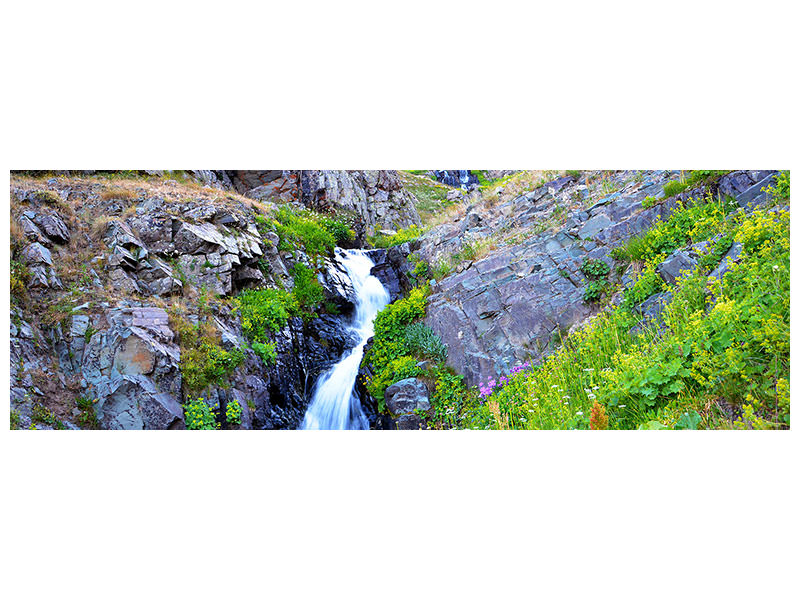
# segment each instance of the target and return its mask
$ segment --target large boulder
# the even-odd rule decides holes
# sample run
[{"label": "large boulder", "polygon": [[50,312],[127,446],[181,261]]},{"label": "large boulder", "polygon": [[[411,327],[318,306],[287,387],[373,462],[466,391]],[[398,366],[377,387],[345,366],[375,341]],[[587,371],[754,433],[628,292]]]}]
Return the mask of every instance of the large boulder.
[{"label": "large boulder", "polygon": [[400,430],[407,430],[420,429],[423,423],[416,411],[429,411],[431,407],[428,388],[425,383],[415,378],[408,378],[395,383],[387,388],[384,396],[387,408],[395,418],[396,428]]},{"label": "large boulder", "polygon": [[104,316],[109,328],[94,333],[84,349],[82,366],[83,384],[89,397],[95,400],[96,415],[105,429],[157,429],[181,427],[183,417],[179,402],[181,390],[180,350],[174,341],[174,335],[169,326],[167,313],[163,309],[154,307],[110,309]]}]

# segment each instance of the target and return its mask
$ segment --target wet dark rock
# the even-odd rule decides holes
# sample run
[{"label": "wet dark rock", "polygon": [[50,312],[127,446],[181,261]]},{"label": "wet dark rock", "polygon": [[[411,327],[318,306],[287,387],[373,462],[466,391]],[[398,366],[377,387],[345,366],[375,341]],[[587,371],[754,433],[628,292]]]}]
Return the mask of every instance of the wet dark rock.
[{"label": "wet dark rock", "polygon": [[386,407],[395,418],[396,429],[403,430],[419,429],[422,425],[422,419],[416,411],[426,412],[430,410],[429,392],[425,383],[415,378],[409,378],[396,382],[387,388],[385,394]]}]

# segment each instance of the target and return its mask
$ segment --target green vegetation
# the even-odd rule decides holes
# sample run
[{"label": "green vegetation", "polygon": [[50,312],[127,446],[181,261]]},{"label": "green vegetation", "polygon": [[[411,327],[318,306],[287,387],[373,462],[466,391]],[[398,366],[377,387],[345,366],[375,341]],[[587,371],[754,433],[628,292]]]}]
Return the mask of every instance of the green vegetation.
[{"label": "green vegetation", "polygon": [[181,349],[181,357],[180,366],[184,388],[191,393],[197,393],[212,385],[225,387],[229,376],[244,360],[244,356],[241,350],[234,348],[228,351],[221,347],[219,333],[210,322],[205,322],[194,325],[180,317],[174,317],[174,326],[177,333]]},{"label": "green vegetation", "polygon": [[586,302],[595,302],[599,300],[605,292],[608,286],[607,278],[611,268],[604,261],[597,259],[586,259],[581,267],[581,270],[587,278],[583,296]]},{"label": "green vegetation", "polygon": [[[415,376],[421,372],[416,366],[418,359],[410,354],[409,345],[406,341],[406,334],[408,326],[424,318],[428,287],[419,287],[413,289],[406,298],[399,299],[385,307],[375,318],[374,327],[375,333],[372,345],[364,359],[364,363],[370,363],[375,374],[372,379],[367,381],[367,387],[370,394],[378,400],[379,406],[383,411],[384,394],[386,387],[404,378]],[[412,345],[416,348],[416,341],[412,339]]]},{"label": "green vegetation", "polygon": [[782,171],[777,176],[775,184],[771,184],[761,190],[767,192],[774,201],[784,201],[789,199],[790,193],[790,171]]},{"label": "green vegetation", "polygon": [[[789,426],[789,214],[757,211],[750,215],[738,214],[718,226],[743,246],[741,262],[732,265],[723,282],[715,282],[711,289],[717,301],[710,310],[707,306],[708,277],[702,264],[697,271],[682,278],[671,289],[675,299],[665,308],[663,327],[643,326],[638,333],[630,333],[639,320],[626,306],[605,310],[589,325],[566,339],[562,347],[541,364],[510,376],[507,383],[487,397],[485,403],[464,398],[458,426],[471,428],[682,429],[721,427],[746,428],[784,428]],[[710,250],[719,255],[726,241]]]},{"label": "green vegetation", "polygon": [[243,291],[233,300],[240,313],[243,331],[248,340],[266,343],[270,340],[270,332],[276,333],[285,326],[290,317],[298,313],[299,307],[297,300],[293,294],[284,290],[276,289],[252,289]]},{"label": "green vegetation", "polygon": [[25,265],[16,260],[12,259],[10,262],[10,291],[11,295],[14,299],[19,300],[25,297],[27,293],[27,288],[30,278],[30,273]]},{"label": "green vegetation", "polygon": [[303,251],[309,256],[313,258],[329,255],[338,244],[354,240],[355,232],[342,220],[323,215],[307,210],[298,210],[282,205],[275,214],[274,219],[268,219],[260,215],[256,217],[257,224],[261,230],[274,230],[279,236],[279,250],[293,252],[298,249]]},{"label": "green vegetation", "polygon": [[227,403],[225,415],[226,422],[229,424],[241,424],[243,410],[239,402],[234,399],[230,399]]},{"label": "green vegetation", "polygon": [[308,320],[317,316],[315,309],[321,304],[324,299],[324,291],[322,286],[318,280],[316,272],[302,263],[298,263],[291,268],[294,281],[293,295],[297,305],[304,320]]},{"label": "green vegetation", "polygon": [[404,338],[405,350],[412,355],[434,360],[441,362],[445,362],[447,358],[447,349],[440,339],[428,326],[420,322],[409,324],[405,329]]},{"label": "green vegetation", "polygon": [[447,195],[449,191],[453,189],[425,175],[426,171],[399,171],[399,175],[405,189],[415,196],[417,200],[417,207],[420,214],[426,216],[447,205]]},{"label": "green vegetation", "polygon": [[214,430],[219,428],[219,424],[217,423],[214,415],[210,408],[205,402],[203,398],[198,398],[189,401],[184,407],[184,417],[187,430]]},{"label": "green vegetation", "polygon": [[94,400],[81,396],[76,399],[76,406],[81,411],[77,418],[82,428],[87,429],[101,429],[94,410]]},{"label": "green vegetation", "polygon": [[369,239],[372,245],[377,248],[387,248],[395,246],[418,239],[426,230],[414,225],[413,225],[405,229],[401,229],[392,235],[387,235],[379,234]]},{"label": "green vegetation", "polygon": [[274,365],[277,360],[277,353],[275,343],[262,343],[253,341],[251,347],[256,354],[267,367]]},{"label": "green vegetation", "polygon": [[670,181],[664,185],[663,189],[664,193],[664,197],[667,198],[677,195],[689,188],[689,184],[681,181]]}]

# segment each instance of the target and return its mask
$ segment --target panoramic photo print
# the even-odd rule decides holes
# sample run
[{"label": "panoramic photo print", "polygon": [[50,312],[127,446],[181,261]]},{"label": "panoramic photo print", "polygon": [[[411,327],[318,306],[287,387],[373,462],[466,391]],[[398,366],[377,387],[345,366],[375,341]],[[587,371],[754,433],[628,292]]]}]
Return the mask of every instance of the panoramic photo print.
[{"label": "panoramic photo print", "polygon": [[10,421],[12,429],[239,430],[299,429],[312,430],[624,430],[789,429],[790,172],[773,170],[41,170],[11,172],[10,207]]}]

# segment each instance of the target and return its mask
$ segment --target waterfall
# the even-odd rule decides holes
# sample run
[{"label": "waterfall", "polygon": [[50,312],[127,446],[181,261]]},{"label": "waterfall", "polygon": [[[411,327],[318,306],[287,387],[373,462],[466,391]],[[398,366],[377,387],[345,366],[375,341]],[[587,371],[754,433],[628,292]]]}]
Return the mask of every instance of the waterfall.
[{"label": "waterfall", "polygon": [[368,429],[368,423],[357,396],[354,392],[355,384],[366,343],[374,333],[373,322],[378,312],[388,304],[390,299],[389,294],[380,281],[369,273],[374,264],[364,251],[337,249],[337,256],[341,265],[345,268],[351,280],[356,298],[354,319],[349,327],[358,336],[359,342],[357,346],[344,354],[340,361],[320,377],[314,389],[312,401],[305,415],[301,429]]},{"label": "waterfall", "polygon": [[467,190],[471,185],[480,183],[478,177],[469,170],[457,170],[453,171],[443,170],[434,170],[433,172],[437,180],[448,185],[449,185]]}]

